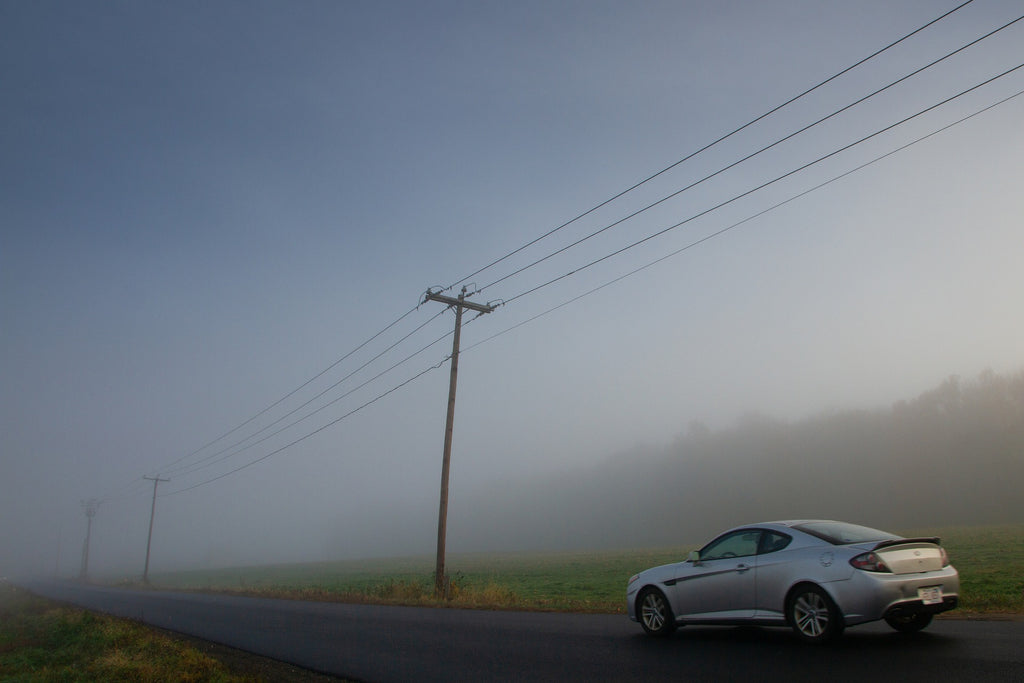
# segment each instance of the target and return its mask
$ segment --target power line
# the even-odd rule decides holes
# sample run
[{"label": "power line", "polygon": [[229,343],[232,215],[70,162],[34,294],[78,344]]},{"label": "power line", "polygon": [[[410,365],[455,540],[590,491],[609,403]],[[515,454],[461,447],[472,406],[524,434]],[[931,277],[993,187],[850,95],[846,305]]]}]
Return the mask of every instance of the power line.
[{"label": "power line", "polygon": [[418,309],[419,304],[405,313],[334,362],[295,389],[235,427],[231,429],[199,448],[169,463],[164,467],[158,469],[162,471],[168,471],[179,463],[199,453],[241,429],[282,403],[341,363],[386,332]]},{"label": "power line", "polygon": [[785,142],[907,80],[940,63],[1024,19],[1024,14],[998,28],[925,65],[831,113],[791,133],[732,163],[727,165],[656,201],[633,212],[626,216],[512,272],[477,290],[481,292],[521,273],[553,257],[577,246],[681,194]]},{"label": "power line", "polygon": [[[463,278],[456,283],[455,284],[461,283],[479,273],[505,260],[515,254],[518,253],[527,247],[535,243],[561,229],[576,221],[619,198],[643,184],[659,176],[671,169],[679,165],[715,145],[734,135],[739,132],[763,119],[795,101],[819,88],[860,65],[896,45],[937,22],[947,17],[960,9],[974,1],[972,0],[968,0],[955,8],[928,23],[912,32],[904,36],[898,40],[879,50],[865,58],[816,85],[784,103],[776,107],[746,124],[738,128],[726,135],[700,149],[659,172],[650,176],[641,182],[636,184],[608,200],[581,214],[575,218],[559,227],[552,230],[529,243],[491,263],[470,275]],[[358,346],[340,359],[307,381],[297,388],[280,399],[247,420],[234,428],[193,452],[175,460],[170,464],[173,466],[199,453],[222,440],[228,436],[236,432],[265,414],[269,411],[297,393],[299,391],[307,386],[314,381],[319,378],[356,352],[372,341],[417,309],[414,308],[399,318],[372,337]],[[637,245],[655,237],[679,226],[686,222],[687,222],[727,204],[762,188],[781,179],[793,174],[825,159],[846,149],[854,145],[850,145],[819,159],[812,163],[804,166],[774,180],[739,196],[734,198],[728,202],[726,202],[710,209],[706,212],[690,218],[683,222],[665,230],[650,236],[640,241],[635,243],[595,261],[588,264],[567,274],[527,291],[520,294],[507,301],[508,302],[527,295],[538,290],[539,289],[555,282],[581,270],[589,267],[597,263],[620,253]],[[344,381],[356,373],[353,372],[323,392],[322,392],[297,408],[288,413],[284,416],[274,421],[274,422],[233,445],[225,449],[218,452],[214,456],[221,454],[230,449],[241,444],[259,434],[297,412],[325,394],[332,389],[336,387],[343,381]],[[289,428],[315,414],[344,397],[349,395],[353,392],[350,392],[326,405],[284,428],[285,429]],[[339,420],[337,420],[324,426],[293,443],[297,443],[302,440],[320,431],[326,427],[336,423]],[[859,143],[883,132],[889,129],[884,129],[876,133],[853,144],[859,144]],[[409,356],[404,360],[388,369],[385,373],[403,363],[410,359],[413,356]],[[375,360],[394,348],[394,345],[372,359]],[[399,388],[395,387],[384,394],[375,399],[371,403]],[[849,105],[849,106],[830,115],[830,117],[835,115],[855,105]],[[784,140],[805,130],[806,128],[790,136],[773,144],[778,144]],[[489,287],[511,276],[507,276],[487,286]],[[420,350],[422,351],[436,343],[441,339],[439,339]],[[196,469],[189,469],[193,466],[186,466],[185,471],[196,471]],[[383,375],[384,373],[381,373],[369,381],[373,381]],[[256,444],[252,444],[238,451],[244,450]],[[239,469],[243,469],[253,463],[246,464]],[[915,74],[908,75],[910,76],[906,76],[900,80],[904,80]],[[134,486],[139,480],[137,480],[128,486]],[[925,110],[914,116],[916,116],[924,113],[929,110]],[[271,436],[275,435],[283,431],[283,429],[276,432]],[[262,439],[255,443],[261,443],[267,439]],[[361,385],[357,389],[365,386],[368,382]],[[253,462],[258,462],[268,456],[263,456],[265,457]],[[902,123],[910,119],[909,118],[899,122]],[[939,106],[945,103],[944,102],[934,106]],[[877,91],[871,95],[876,94],[881,91]],[[895,83],[885,87],[890,87],[895,84]],[[360,370],[367,365],[365,365],[358,369]],[[455,286],[454,284],[449,286],[449,288]],[[284,448],[274,452],[277,453]],[[363,407],[370,404],[363,404],[365,405],[360,407]],[[750,158],[749,156],[744,159],[745,160]],[[204,460],[208,459],[209,456],[203,459]],[[965,94],[968,90],[961,94]],[[858,102],[868,98],[864,98]],[[238,454],[236,453],[230,454],[232,455]],[[185,491],[189,489],[181,489]],[[403,386],[407,383],[398,386]],[[893,124],[894,126],[900,124]],[[936,61],[931,64],[937,63]],[[961,50],[966,48],[960,48]],[[740,163],[744,160],[736,163]],[[560,253],[559,251],[554,253]],[[517,273],[522,271],[516,271]],[[413,354],[414,357],[417,354]],[[197,469],[203,469],[201,467]],[[928,67],[923,67],[922,69]],[[820,123],[820,121],[815,123]],[[238,471],[237,469],[233,471]],[[756,154],[761,152],[757,152]],[[408,335],[407,337],[412,335]]]},{"label": "power line", "polygon": [[[336,424],[409,384],[430,371],[440,367],[452,357],[448,356],[439,363],[427,368],[410,378],[343,415],[325,424],[313,431],[269,453],[230,471],[188,487],[160,495],[162,497],[178,494],[218,480],[245,469],[283,451]],[[450,336],[454,333],[448,332],[368,380],[362,384],[313,412],[237,452],[241,452],[267,440],[317,413],[369,384]],[[463,326],[471,324],[477,318],[473,318]],[[205,467],[183,473],[188,474]]]},{"label": "power line", "polygon": [[744,219],[694,241],[657,259],[615,278],[479,341],[463,349],[464,353],[524,326],[571,304],[652,267],[662,262],[733,230],[768,213],[827,186],[952,128],[959,124],[1006,103],[1024,94],[1022,90],[944,126],[819,184],[790,197]]},{"label": "power line", "polygon": [[708,214],[828,159],[961,97],[973,91],[1008,75],[1024,67],[1022,63],[920,111],[899,121],[835,150],[816,159],[729,199],[666,228],[662,229],[615,251],[589,262],[584,265],[525,291],[506,300],[505,303],[509,303],[546,287],[667,233]]},{"label": "power line", "polygon": [[[239,446],[283,421],[331,391],[411,337],[443,314],[441,311],[353,371],[302,404],[268,424],[259,430],[240,440],[191,464],[169,469],[165,473],[186,473],[195,471],[202,468],[197,466]],[[314,414],[353,392],[348,392],[337,399],[299,420],[288,425],[286,429]],[[254,443],[231,454],[233,455],[243,451],[255,444]],[[366,385],[360,385],[357,389]],[[262,443],[262,440],[255,443]]]},{"label": "power line", "polygon": [[[297,420],[236,451],[208,463],[180,472],[178,476],[190,474],[225,460],[266,441],[317,414],[368,385],[450,336],[453,333],[446,333],[418,350],[352,389],[317,409]],[[391,393],[392,389],[383,395]],[[319,428],[314,433],[323,430]],[[338,421],[328,423],[333,424]]]},{"label": "power line", "polygon": [[98,499],[103,502],[115,502],[130,499],[138,496],[140,492],[128,492],[133,488],[137,488],[143,481],[142,476],[137,478],[121,486],[112,488],[105,494]]},{"label": "power line", "polygon": [[[977,89],[1024,67],[1020,64],[946,99],[845,146],[709,209],[561,276],[513,297],[503,303],[510,303],[553,283],[665,233],[708,213],[812,166],[963,96]],[[751,220],[876,162],[1002,103],[1022,94],[1017,94],[957,121],[847,172],[831,179],[737,223],[702,238],[672,253],[583,294],[467,348],[469,350],[605,287],[628,277],[655,264],[727,232]],[[221,479],[245,469],[285,450],[338,423],[417,379],[431,370],[440,367],[446,361],[441,361],[347,413],[277,449],[230,471],[182,489],[163,495],[175,495]],[[372,382],[447,337],[449,332],[441,337],[360,385],[346,396]],[[344,395],[306,416],[257,442],[262,442],[321,411],[344,397]]]},{"label": "power line", "polygon": [[951,15],[974,1],[968,0],[954,8],[840,71],[728,133],[711,142],[613,196],[475,271],[451,284],[444,290],[449,290],[500,263],[622,197],[636,189],[768,117],[789,105],[831,82]]},{"label": "power line", "polygon": [[263,456],[230,471],[188,487],[164,494],[160,497],[175,495],[197,488],[232,475],[267,459],[303,441],[336,424],[418,379],[429,372],[442,366],[445,361],[425,369],[419,373],[345,414],[309,433]]},{"label": "power line", "polygon": [[[197,449],[168,463],[157,469],[165,473],[180,473],[192,465],[177,466],[182,462],[198,454],[251,423],[288,399],[315,381],[389,330],[414,312],[418,310],[419,304],[403,314],[324,369],[287,394],[243,422]],[[113,495],[121,491],[128,491],[142,483],[145,478],[139,477],[121,486],[112,489],[100,499],[110,501],[126,500],[141,495],[141,490],[119,495]],[[202,458],[197,462],[203,462],[234,447],[237,443],[209,456]],[[242,443],[268,428],[266,427],[238,442]],[[286,417],[297,411],[292,410]],[[314,400],[326,392],[321,392]],[[279,418],[274,424],[285,418]],[[306,402],[300,409],[310,402]]]},{"label": "power line", "polygon": [[[194,485],[165,494],[160,497],[174,495],[220,479],[245,469],[287,449],[357,413],[361,410],[414,381],[431,370],[441,367],[446,361],[450,360],[450,356],[435,365],[427,368],[411,378],[388,390],[356,408],[309,433],[269,453],[232,470]],[[236,452],[200,467],[186,471],[182,474],[189,474],[214,464],[264,442],[316,414],[371,383],[415,357],[453,334],[453,332],[448,332],[366,381],[362,384],[314,411]],[[465,324],[470,324],[477,318],[473,318]],[[446,311],[442,310],[439,315]]]}]

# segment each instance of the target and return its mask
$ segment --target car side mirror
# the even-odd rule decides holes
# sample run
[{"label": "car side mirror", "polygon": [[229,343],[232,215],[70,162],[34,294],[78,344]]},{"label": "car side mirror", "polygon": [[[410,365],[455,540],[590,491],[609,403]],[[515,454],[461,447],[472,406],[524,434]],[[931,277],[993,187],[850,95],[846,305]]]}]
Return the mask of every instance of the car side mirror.
[{"label": "car side mirror", "polygon": [[699,565],[700,559],[700,555],[699,551],[691,551],[686,559],[691,562],[695,565]]}]

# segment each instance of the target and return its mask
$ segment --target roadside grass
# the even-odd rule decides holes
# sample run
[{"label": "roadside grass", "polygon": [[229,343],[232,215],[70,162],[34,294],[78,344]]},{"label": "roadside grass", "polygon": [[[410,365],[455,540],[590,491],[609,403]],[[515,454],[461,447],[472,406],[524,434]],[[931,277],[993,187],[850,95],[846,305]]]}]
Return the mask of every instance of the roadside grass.
[{"label": "roadside grass", "polygon": [[155,681],[210,681],[230,683],[260,680],[249,676],[234,675],[221,663],[191,647],[162,634],[132,622],[52,603],[8,584],[0,584],[0,681]]},{"label": "roadside grass", "polygon": [[449,557],[451,592],[448,600],[434,598],[433,557],[362,560],[237,568],[150,575],[152,586],[158,589],[200,591],[269,597],[363,603],[461,607],[465,608],[616,613],[624,613],[624,592],[628,576],[646,567],[678,560],[689,551],[688,547],[633,551],[458,554]]},{"label": "roadside grass", "polygon": [[[465,554],[450,556],[452,591],[448,600],[433,597],[433,558],[426,557],[330,562],[183,572],[151,576],[156,588],[203,591],[310,600],[473,608],[616,613],[625,613],[625,586],[629,576],[648,567],[679,561],[696,545],[669,548],[592,552]],[[904,531],[903,535],[939,535],[961,577],[961,607],[949,616],[1024,614],[1024,525],[967,527]]]},{"label": "roadside grass", "polygon": [[313,672],[285,663],[193,637],[144,626],[136,622],[78,609],[42,598],[0,580],[0,683],[26,683],[120,681],[163,683],[167,681],[227,683],[332,683],[343,679]]}]

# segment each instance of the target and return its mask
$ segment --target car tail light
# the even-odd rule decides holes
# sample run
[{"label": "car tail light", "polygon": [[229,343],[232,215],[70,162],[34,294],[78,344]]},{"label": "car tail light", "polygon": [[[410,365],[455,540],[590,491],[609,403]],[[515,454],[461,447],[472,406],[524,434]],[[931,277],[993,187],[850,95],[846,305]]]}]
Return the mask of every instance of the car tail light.
[{"label": "car tail light", "polygon": [[950,561],[947,553],[945,549],[940,546],[940,550],[942,563],[942,566],[945,567],[950,565]]},{"label": "car tail light", "polygon": [[891,570],[879,556],[873,552],[869,552],[856,556],[850,560],[850,564],[854,567],[865,571],[876,572],[891,573]]}]

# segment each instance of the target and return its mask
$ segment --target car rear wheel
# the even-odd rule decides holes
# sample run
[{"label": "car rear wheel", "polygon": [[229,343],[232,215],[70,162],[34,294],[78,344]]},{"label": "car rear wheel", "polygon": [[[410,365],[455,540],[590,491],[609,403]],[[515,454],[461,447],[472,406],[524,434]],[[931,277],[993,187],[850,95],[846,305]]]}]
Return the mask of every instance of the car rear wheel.
[{"label": "car rear wheel", "polygon": [[797,587],[791,596],[788,603],[787,616],[792,627],[798,637],[807,642],[816,643],[827,642],[841,635],[844,625],[839,611],[825,591],[816,585],[807,584]]},{"label": "car rear wheel", "polygon": [[923,613],[913,613],[901,615],[892,615],[885,617],[885,621],[894,629],[900,632],[908,633],[920,631],[928,626],[932,620],[932,615]]},{"label": "car rear wheel", "polygon": [[667,600],[662,592],[657,589],[648,587],[642,590],[637,598],[637,602],[641,625],[647,633],[656,636],[667,636],[675,630],[675,621]]}]

